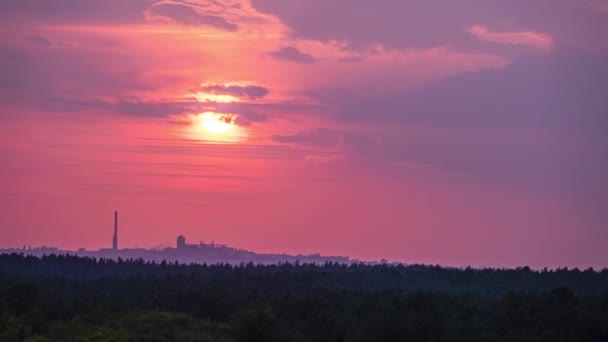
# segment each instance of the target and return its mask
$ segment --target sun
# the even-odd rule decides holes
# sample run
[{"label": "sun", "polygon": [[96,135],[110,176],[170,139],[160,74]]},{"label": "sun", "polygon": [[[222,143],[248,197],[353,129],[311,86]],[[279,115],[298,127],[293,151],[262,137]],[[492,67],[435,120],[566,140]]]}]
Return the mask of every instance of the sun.
[{"label": "sun", "polygon": [[189,138],[203,142],[222,143],[236,143],[245,141],[248,136],[247,129],[237,124],[238,114],[222,113],[209,111],[201,113],[188,115],[187,120],[191,123],[184,127],[184,134]]},{"label": "sun", "polygon": [[210,112],[206,112],[199,115],[200,124],[204,130],[214,134],[224,134],[228,133],[234,125],[231,121],[224,116],[220,114]]}]

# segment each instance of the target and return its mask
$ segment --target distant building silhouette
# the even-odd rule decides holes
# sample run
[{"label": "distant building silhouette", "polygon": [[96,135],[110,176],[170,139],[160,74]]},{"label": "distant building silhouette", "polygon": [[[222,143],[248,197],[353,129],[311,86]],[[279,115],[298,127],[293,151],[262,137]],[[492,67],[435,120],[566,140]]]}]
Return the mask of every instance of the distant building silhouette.
[{"label": "distant building silhouette", "polygon": [[177,238],[177,243],[176,245],[177,249],[184,249],[186,246],[186,239],[183,235],[179,235]]},{"label": "distant building silhouette", "polygon": [[114,250],[118,250],[118,211],[115,211],[114,216],[114,229],[113,242],[112,249]]},{"label": "distant building silhouette", "polygon": [[55,247],[48,247],[44,246],[35,248],[24,246],[17,249],[0,249],[0,254],[13,253],[38,256],[49,255],[67,254],[99,258],[120,259],[140,259],[155,262],[167,261],[185,263],[207,263],[211,264],[218,263],[240,264],[244,263],[271,264],[285,262],[298,262],[322,264],[328,262],[343,263],[345,264],[359,262],[346,256],[323,256],[319,254],[297,255],[262,253],[257,253],[242,249],[230,247],[224,244],[217,244],[213,241],[209,244],[201,242],[197,244],[187,244],[185,235],[179,235],[176,240],[176,248],[168,247],[158,247],[150,249],[142,248],[127,248],[119,249],[118,242],[118,211],[114,211],[114,230],[112,248],[104,248],[97,250],[88,250],[81,248],[76,251],[62,250]]}]

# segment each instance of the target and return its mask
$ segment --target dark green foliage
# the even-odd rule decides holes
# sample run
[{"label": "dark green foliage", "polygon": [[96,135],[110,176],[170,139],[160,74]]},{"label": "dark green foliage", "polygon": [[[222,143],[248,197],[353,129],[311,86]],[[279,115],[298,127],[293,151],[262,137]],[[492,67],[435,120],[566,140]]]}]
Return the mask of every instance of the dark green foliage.
[{"label": "dark green foliage", "polygon": [[336,341],[597,341],[608,341],[608,272],[565,270],[535,272],[527,268],[512,270],[462,270],[420,266],[312,265],[296,265],[254,266],[153,264],[142,261],[111,261],[62,256],[49,256],[41,259],[16,255],[0,255],[0,341]]}]

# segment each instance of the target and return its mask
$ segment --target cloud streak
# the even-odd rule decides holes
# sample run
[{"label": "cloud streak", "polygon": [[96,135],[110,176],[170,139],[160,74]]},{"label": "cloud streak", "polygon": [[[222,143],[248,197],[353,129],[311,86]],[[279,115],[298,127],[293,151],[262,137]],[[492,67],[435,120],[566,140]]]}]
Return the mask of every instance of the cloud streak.
[{"label": "cloud streak", "polygon": [[479,40],[482,41],[492,42],[501,44],[522,45],[546,49],[551,49],[554,45],[551,37],[545,34],[527,31],[517,32],[497,32],[489,30],[488,28],[480,25],[473,25],[465,30]]},{"label": "cloud streak", "polygon": [[280,143],[300,145],[303,146],[328,147],[334,147],[339,146],[343,139],[344,133],[336,130],[328,129],[316,129],[318,130],[287,135],[285,134],[272,135],[272,140]]}]

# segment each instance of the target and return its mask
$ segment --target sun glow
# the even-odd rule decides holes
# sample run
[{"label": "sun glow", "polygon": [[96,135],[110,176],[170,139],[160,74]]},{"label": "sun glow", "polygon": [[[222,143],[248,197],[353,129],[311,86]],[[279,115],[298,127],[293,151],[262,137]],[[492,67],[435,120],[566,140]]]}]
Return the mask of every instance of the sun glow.
[{"label": "sun glow", "polygon": [[194,97],[200,102],[212,102],[225,103],[240,102],[239,98],[231,95],[223,94],[215,94],[209,93],[199,92],[194,94]]},{"label": "sun glow", "polygon": [[232,122],[232,118],[219,114],[210,112],[206,112],[199,115],[200,125],[207,131],[214,134],[224,134],[228,132],[234,125]]},{"label": "sun glow", "polygon": [[188,116],[191,123],[188,128],[187,135],[192,138],[197,140],[215,142],[239,142],[245,140],[246,136],[246,129],[236,124],[237,114],[231,114],[211,112],[205,112],[195,115]]}]

